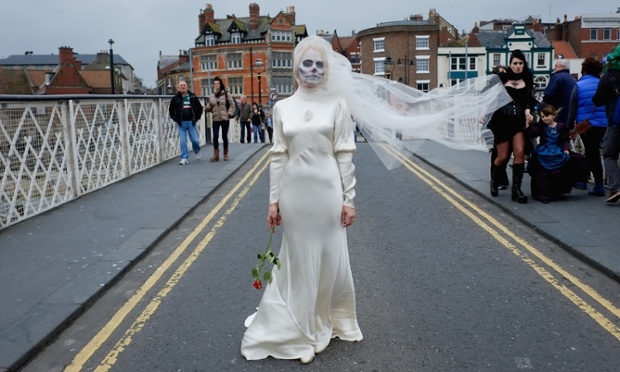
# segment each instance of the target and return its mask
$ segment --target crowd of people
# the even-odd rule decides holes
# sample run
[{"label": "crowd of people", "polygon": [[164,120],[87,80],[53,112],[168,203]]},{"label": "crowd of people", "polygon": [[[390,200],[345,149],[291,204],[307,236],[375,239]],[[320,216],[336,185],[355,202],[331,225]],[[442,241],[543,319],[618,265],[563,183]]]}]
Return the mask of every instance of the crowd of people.
[{"label": "crowd of people", "polygon": [[[540,102],[535,99],[533,76],[523,53],[519,50],[512,51],[508,66],[496,66],[493,72],[499,76],[512,101],[493,113],[487,126],[494,134],[491,169],[490,194],[495,197],[499,195],[499,190],[507,186],[506,167],[512,155],[512,178],[511,199],[520,203],[527,203],[528,199],[521,190],[523,174],[528,173],[531,178],[531,197],[543,203],[558,200],[575,189],[586,190],[588,181],[593,179],[593,187],[587,190],[590,196],[606,197],[605,202],[611,204],[620,201],[620,173],[618,169],[618,156],[620,152],[620,133],[613,117],[620,88],[620,59],[620,46],[606,57],[605,64],[593,58],[586,58],[582,64],[581,76],[577,81],[570,73],[570,62],[562,58],[555,61],[554,70]],[[605,180],[610,191],[606,196]],[[583,143],[578,149],[577,143]]]}]

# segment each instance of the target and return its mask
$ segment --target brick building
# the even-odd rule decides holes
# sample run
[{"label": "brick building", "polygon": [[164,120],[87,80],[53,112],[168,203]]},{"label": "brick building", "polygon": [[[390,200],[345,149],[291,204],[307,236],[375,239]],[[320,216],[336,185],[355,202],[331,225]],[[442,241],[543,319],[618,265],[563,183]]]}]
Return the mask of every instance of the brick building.
[{"label": "brick building", "polygon": [[428,91],[438,86],[437,53],[439,46],[457,38],[456,28],[440,16],[435,10],[430,9],[428,20],[424,20],[422,15],[411,16],[408,20],[379,23],[376,27],[363,30],[357,33],[356,37],[359,42],[361,58],[361,73],[388,77],[423,91]]},{"label": "brick building", "polygon": [[252,2],[249,6],[249,17],[239,17],[232,15],[219,19],[215,18],[215,11],[210,3],[198,16],[199,35],[195,40],[195,47],[190,51],[191,59],[191,72],[195,92],[200,95],[208,95],[212,92],[213,79],[216,75],[222,77],[228,90],[235,96],[245,94],[250,102],[257,102],[266,105],[270,91],[276,91],[280,99],[289,96],[293,93],[293,74],[292,69],[293,51],[297,43],[308,35],[305,25],[296,25],[294,6],[289,7],[284,11],[278,12],[275,16],[261,15],[259,5]]},{"label": "brick building", "polygon": [[610,14],[584,14],[575,18],[574,20],[568,22],[566,14],[563,21],[557,19],[555,25],[548,30],[547,36],[552,42],[559,41],[567,42],[574,51],[578,58],[583,59],[590,57],[600,60],[618,45],[620,41],[620,13]]}]

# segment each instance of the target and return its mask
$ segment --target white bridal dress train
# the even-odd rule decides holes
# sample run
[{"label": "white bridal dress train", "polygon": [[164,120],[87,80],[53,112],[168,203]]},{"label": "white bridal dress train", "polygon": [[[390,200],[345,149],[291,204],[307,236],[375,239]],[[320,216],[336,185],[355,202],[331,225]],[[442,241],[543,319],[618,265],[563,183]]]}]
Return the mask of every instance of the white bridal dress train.
[{"label": "white bridal dress train", "polygon": [[281,359],[298,359],[311,357],[325,349],[334,337],[349,341],[360,341],[363,337],[357,322],[354,288],[348,253],[346,230],[341,223],[342,205],[353,206],[355,178],[352,157],[356,147],[353,135],[354,125],[344,99],[332,96],[313,95],[300,89],[291,97],[277,103],[273,111],[275,141],[272,150],[270,203],[278,202],[282,219],[279,233],[283,234],[281,248],[278,255],[282,263],[280,270],[273,269],[273,282],[267,286],[257,311],[246,320],[247,329],[242,340],[241,354],[250,361],[270,356]]}]

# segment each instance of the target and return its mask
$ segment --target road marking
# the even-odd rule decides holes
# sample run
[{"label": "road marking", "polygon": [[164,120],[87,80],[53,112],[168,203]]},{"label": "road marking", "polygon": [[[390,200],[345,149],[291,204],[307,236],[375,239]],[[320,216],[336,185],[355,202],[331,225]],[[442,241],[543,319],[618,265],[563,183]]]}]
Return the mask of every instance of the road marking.
[{"label": "road marking", "polygon": [[[80,371],[93,354],[103,345],[129,314],[186,250],[189,246],[223,208],[244,183],[254,175],[249,185],[251,186],[264,171],[270,162],[264,162],[270,156],[267,151],[248,172],[196,227],[135,293],[114,315],[83,349],[75,356],[71,363],[63,371],[68,372],[75,372]],[[205,248],[201,246],[209,242],[215,233],[215,229],[220,227],[228,212],[226,211],[196,249],[184,263],[172,276],[166,285],[154,300],[149,303],[141,316],[137,319],[129,330],[125,332],[125,336],[116,344],[115,349],[105,358],[104,363],[114,351],[116,356],[123,350],[118,347],[123,341],[128,345],[131,341],[131,335],[139,331],[133,328],[138,324],[143,326],[145,322],[139,323],[142,316],[146,313],[149,317],[157,308],[162,297],[164,297],[198,256],[197,251],[201,251]],[[111,365],[101,366],[97,367],[96,371],[106,371]],[[249,186],[246,186],[239,195],[245,195]],[[238,196],[233,203],[234,207],[242,196]]]},{"label": "road marking", "polygon": [[[481,227],[508,249],[520,258],[529,266],[535,270],[540,276],[557,289],[566,297],[617,339],[620,341],[620,328],[595,309],[571,290],[557,280],[554,276],[507,240],[504,236],[508,236],[526,250],[573,284],[617,317],[620,318],[620,309],[593,289],[568,272],[523,239],[517,236],[504,225],[425,170],[392,148],[384,145],[384,148],[402,163],[408,169]],[[498,229],[495,229],[463,206],[466,205]]]}]

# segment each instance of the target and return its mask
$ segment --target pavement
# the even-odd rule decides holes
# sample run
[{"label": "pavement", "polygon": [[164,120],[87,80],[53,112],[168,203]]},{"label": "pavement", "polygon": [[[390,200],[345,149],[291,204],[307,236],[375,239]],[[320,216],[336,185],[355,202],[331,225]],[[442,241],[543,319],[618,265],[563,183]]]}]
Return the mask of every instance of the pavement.
[{"label": "pavement", "polygon": [[[264,146],[255,144],[230,144],[231,161],[209,162],[210,147],[203,147],[204,157],[198,162],[191,157],[188,165],[180,166],[177,159],[170,160],[124,180],[83,196],[78,199],[0,231],[0,371],[15,371],[32,357],[117,281],[219,186]],[[490,155],[482,152],[453,150],[427,141],[415,155],[419,161],[425,162],[452,177],[549,238],[594,267],[620,282],[620,249],[618,227],[620,205],[605,205],[604,198],[588,196],[586,191],[574,190],[565,200],[544,204],[531,200],[526,204],[511,202],[509,190],[500,191],[499,197],[491,197],[488,190]],[[525,176],[523,190],[529,196],[529,177]],[[359,143],[360,150],[371,151],[367,144]]]}]

